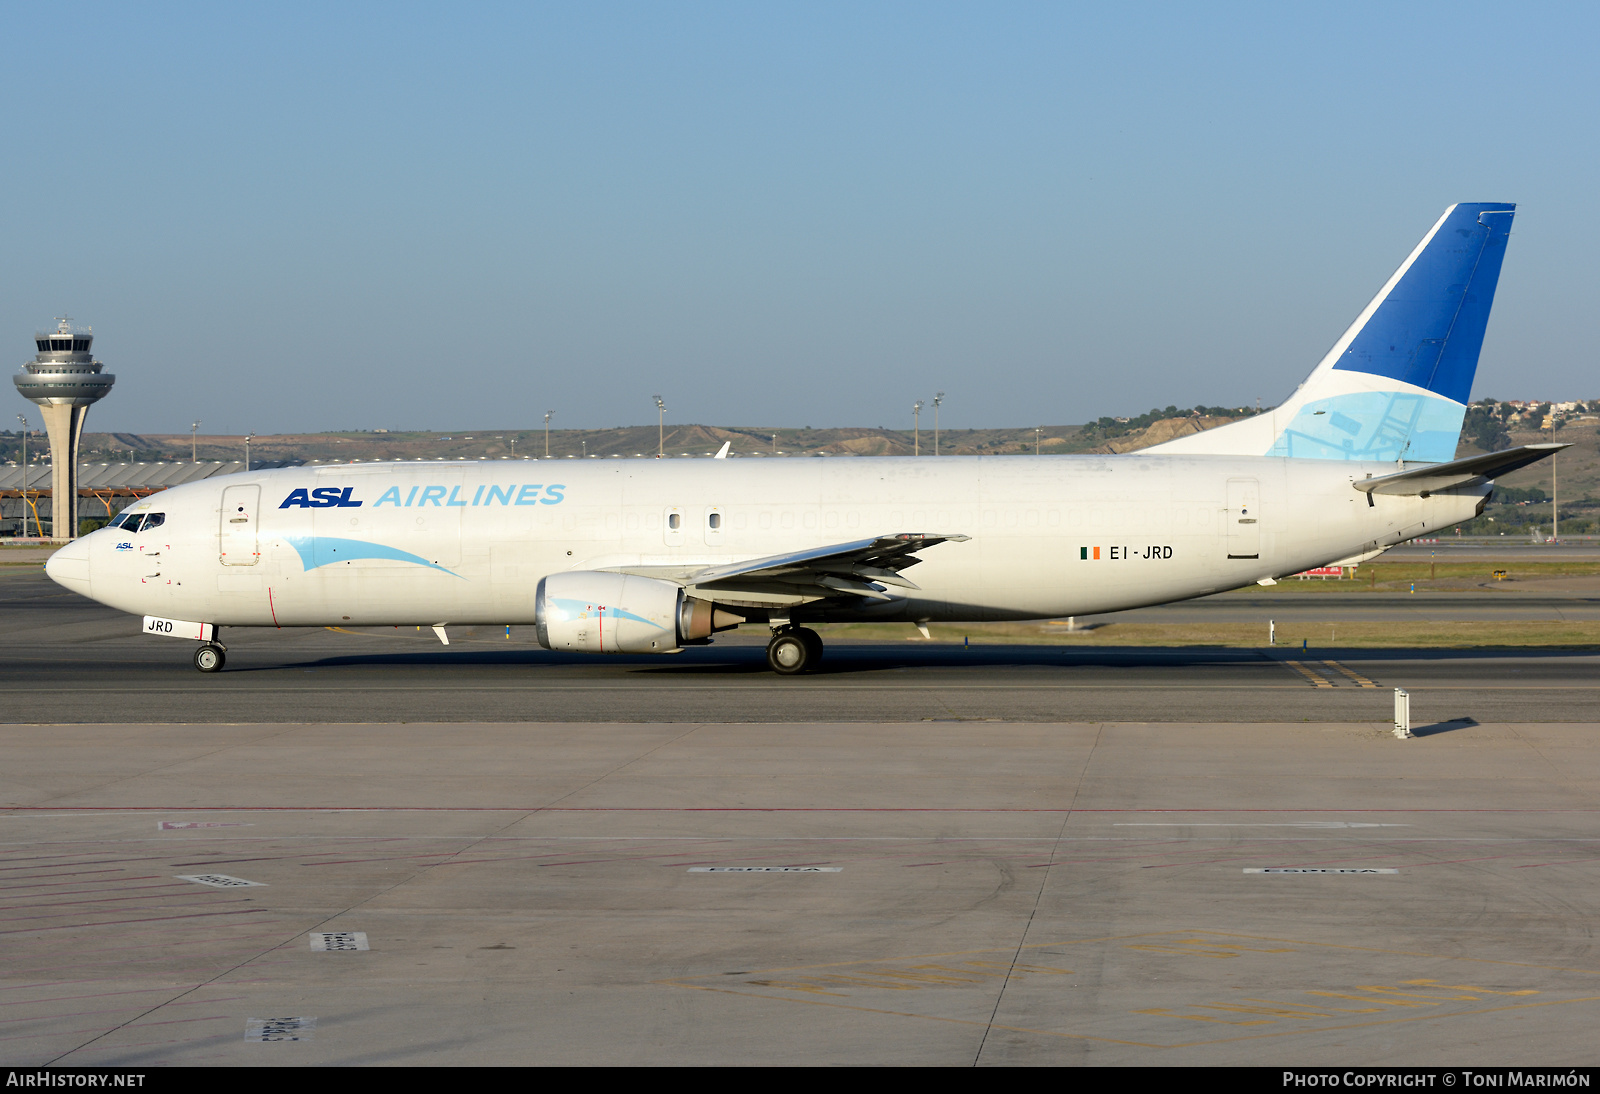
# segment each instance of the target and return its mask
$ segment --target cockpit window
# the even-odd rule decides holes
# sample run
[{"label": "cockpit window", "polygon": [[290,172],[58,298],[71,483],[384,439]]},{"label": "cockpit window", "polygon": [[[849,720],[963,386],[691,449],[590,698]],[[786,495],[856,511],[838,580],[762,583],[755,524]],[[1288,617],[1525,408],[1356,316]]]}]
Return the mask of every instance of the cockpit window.
[{"label": "cockpit window", "polygon": [[164,513],[143,514],[132,512],[124,512],[113,519],[107,527],[120,528],[127,533],[134,533],[151,530],[164,524]]}]

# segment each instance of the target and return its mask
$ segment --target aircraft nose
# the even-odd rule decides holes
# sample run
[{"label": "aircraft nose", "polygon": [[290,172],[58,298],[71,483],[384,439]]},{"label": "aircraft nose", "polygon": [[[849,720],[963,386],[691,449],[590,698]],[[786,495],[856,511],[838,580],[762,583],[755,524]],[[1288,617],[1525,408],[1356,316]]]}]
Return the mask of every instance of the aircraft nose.
[{"label": "aircraft nose", "polygon": [[45,564],[46,574],[63,587],[85,596],[90,596],[90,554],[87,542],[81,539],[72,541],[52,554]]}]

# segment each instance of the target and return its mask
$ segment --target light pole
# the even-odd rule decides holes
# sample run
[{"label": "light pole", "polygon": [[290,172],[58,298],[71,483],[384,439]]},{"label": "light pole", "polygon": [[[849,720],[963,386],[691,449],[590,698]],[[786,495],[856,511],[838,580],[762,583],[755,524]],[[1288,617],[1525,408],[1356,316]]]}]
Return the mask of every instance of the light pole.
[{"label": "light pole", "polygon": [[197,463],[197,430],[201,424],[201,420],[196,420],[192,423],[191,432],[191,447],[192,463]]},{"label": "light pole", "polygon": [[658,411],[658,459],[664,458],[664,402],[660,394],[653,395]]},{"label": "light pole", "polygon": [[918,399],[914,405],[913,409],[914,417],[914,455],[920,455],[919,429],[920,427],[920,411],[924,405],[924,401]]},{"label": "light pole", "polygon": [[935,454],[937,457],[940,453],[939,440],[939,408],[945,396],[944,392],[940,391],[936,393],[933,401],[935,414]]},{"label": "light pole", "polygon": [[245,439],[245,471],[248,472],[251,467],[250,445],[254,435],[253,432],[248,434]]},{"label": "light pole", "polygon": [[1036,456],[1040,455],[1040,439],[1042,431],[1042,427],[1035,427],[1036,441]]},{"label": "light pole", "polygon": [[547,460],[550,456],[549,449],[549,431],[551,418],[553,417],[553,410],[547,410],[544,415],[545,445],[545,450],[544,455]]},{"label": "light pole", "polygon": [[[16,415],[22,427],[22,459],[23,467],[22,496],[23,500],[22,523],[23,537],[26,538],[26,530],[28,507],[28,470],[27,447],[28,421],[24,415]],[[36,520],[36,532],[38,530]]]}]

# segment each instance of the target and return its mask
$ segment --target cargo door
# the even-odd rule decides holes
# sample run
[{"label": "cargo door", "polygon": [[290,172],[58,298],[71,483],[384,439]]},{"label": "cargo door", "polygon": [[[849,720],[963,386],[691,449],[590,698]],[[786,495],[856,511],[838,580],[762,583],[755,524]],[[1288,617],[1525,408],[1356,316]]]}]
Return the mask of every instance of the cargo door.
[{"label": "cargo door", "polygon": [[260,486],[255,484],[226,487],[223,493],[220,517],[219,550],[221,563],[225,566],[255,566],[260,559],[258,529]]},{"label": "cargo door", "polygon": [[1231,559],[1258,559],[1260,554],[1259,482],[1253,478],[1228,479],[1227,490],[1228,507],[1226,512],[1227,530],[1227,557]]}]

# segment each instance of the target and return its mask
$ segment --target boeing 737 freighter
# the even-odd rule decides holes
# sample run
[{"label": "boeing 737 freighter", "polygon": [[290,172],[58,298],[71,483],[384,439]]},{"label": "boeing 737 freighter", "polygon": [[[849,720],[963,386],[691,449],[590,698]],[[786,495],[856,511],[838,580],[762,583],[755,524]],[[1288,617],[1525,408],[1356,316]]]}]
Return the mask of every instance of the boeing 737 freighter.
[{"label": "boeing 737 freighter", "polygon": [[194,665],[207,673],[224,667],[220,627],[428,625],[445,641],[449,624],[533,624],[545,649],[597,653],[670,654],[743,624],[771,629],[767,660],[777,673],[799,673],[817,664],[823,644],[807,624],[844,621],[967,622],[1078,616],[1137,608],[1274,580],[1312,567],[1372,557],[1395,544],[1445,528],[1482,512],[1496,477],[1566,447],[1542,444],[1459,460],[1453,459],[1515,208],[1507,203],[1450,206],[1290,399],[1270,412],[1128,455],[1106,456],[438,462],[303,467],[236,474],[177,487],[133,504],[106,527],[59,549],[46,572],[64,587],[143,618],[145,633],[199,641]]}]

